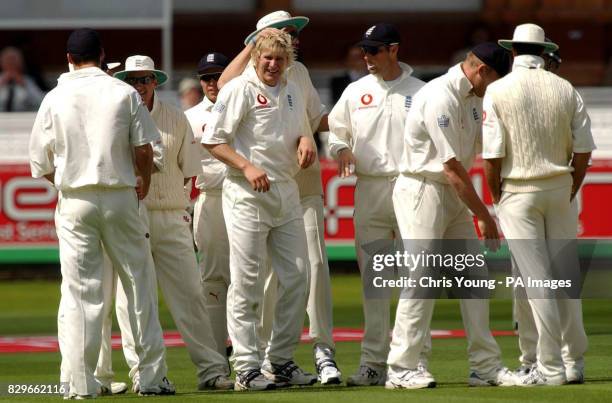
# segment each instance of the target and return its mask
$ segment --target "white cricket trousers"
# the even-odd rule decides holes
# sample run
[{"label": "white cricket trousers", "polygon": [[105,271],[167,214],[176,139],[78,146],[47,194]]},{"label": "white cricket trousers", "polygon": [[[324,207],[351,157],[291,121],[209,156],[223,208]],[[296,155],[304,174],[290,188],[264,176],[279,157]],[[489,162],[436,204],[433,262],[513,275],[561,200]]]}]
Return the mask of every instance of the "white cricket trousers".
[{"label": "white cricket trousers", "polygon": [[[368,268],[369,256],[361,247],[373,241],[400,239],[400,234],[392,201],[392,194],[397,177],[381,177],[360,175],[357,180],[354,197],[355,208],[354,213],[355,245],[358,264],[363,283],[369,277],[364,273]],[[362,287],[362,297],[364,317],[364,334],[361,345],[361,352],[360,365],[366,365],[380,370],[385,367],[389,351],[390,331],[390,298],[367,298]],[[431,343],[428,335],[428,340],[423,348],[423,353],[430,349]],[[426,356],[423,354],[423,364],[426,364]]]},{"label": "white cricket trousers", "polygon": [[100,351],[104,311],[103,260],[103,245],[120,276],[125,285],[129,324],[134,333],[135,350],[138,358],[141,387],[150,388],[158,385],[166,374],[165,352],[156,301],[152,296],[148,286],[153,269],[147,256],[149,250],[145,236],[146,231],[138,213],[138,200],[132,188],[115,189],[90,187],[72,191],[62,191],[58,201],[55,219],[59,243],[62,277],[60,309],[58,315],[58,336],[62,358],[62,373],[67,375],[71,394],[84,395],[96,395],[98,386],[94,374]]},{"label": "white cricket trousers", "polygon": [[272,268],[278,277],[278,293],[270,342],[264,357],[272,363],[284,363],[293,359],[294,351],[299,342],[303,324],[308,286],[308,255],[304,225],[296,181],[272,182],[268,192],[260,193],[253,191],[246,178],[231,176],[224,180],[223,195],[223,206],[230,246],[230,266],[231,280],[228,292],[227,312],[229,333],[233,347],[232,362],[237,372],[260,368],[264,358],[259,345],[257,328],[260,318],[259,306],[262,302],[268,255]]},{"label": "white cricket trousers", "polygon": [[[313,342],[313,346],[323,345],[334,351],[335,347],[333,339],[333,317],[331,287],[329,268],[324,236],[324,211],[323,200],[321,196],[314,195],[302,197],[300,201],[302,208],[306,234],[310,267],[310,287],[306,310],[309,320],[309,335]],[[260,342],[265,349],[268,344],[272,330],[272,325],[277,294],[277,277],[272,269],[268,268],[269,273],[265,284],[260,333]]]},{"label": "white cricket trousers", "polygon": [[[497,207],[497,211],[503,233],[509,241],[510,249],[522,278],[552,278],[551,270],[551,262],[560,246],[560,241],[575,239],[577,231],[577,209],[570,204],[570,186],[550,190],[524,193],[504,192]],[[583,370],[584,366],[584,354],[587,348],[587,338],[583,327],[581,299],[557,299],[552,298],[528,298],[538,335],[536,354],[539,369],[545,376],[562,380],[565,379],[565,366]],[[538,248],[526,248],[526,242],[513,243],[512,240],[528,240],[530,239],[546,239],[551,241],[547,243],[547,250],[543,251]],[[580,270],[576,254],[576,270]],[[563,355],[567,356],[564,365]],[[564,347],[567,351],[562,353]]]},{"label": "white cricket trousers", "polygon": [[[229,375],[229,368],[225,356],[218,353],[206,307],[200,279],[200,274],[196,259],[191,233],[189,228],[190,218],[186,210],[178,209],[176,210],[149,210],[147,224],[149,229],[151,249],[157,280],[174,322],[185,343],[191,359],[197,369],[198,382],[203,383],[220,375]],[[127,353],[126,358],[131,369],[130,376],[134,378],[138,367],[127,358],[134,355]],[[122,313],[117,316],[121,328],[127,325],[121,323],[126,314]],[[117,287],[117,299],[120,300],[121,287]],[[124,349],[129,349],[132,345],[124,343]],[[123,307],[117,304],[117,311],[121,311]],[[156,285],[151,285],[153,293]]]},{"label": "white cricket trousers", "polygon": [[[469,211],[451,186],[430,180],[420,176],[408,176],[403,174],[398,178],[393,194],[393,202],[403,240],[416,239],[430,240],[443,239],[477,239],[473,220]],[[401,298],[398,304],[388,360],[389,373],[402,376],[405,371],[416,369],[419,361],[419,354],[427,341],[435,303],[435,299]],[[467,347],[470,370],[483,377],[493,376],[496,370],[502,367],[500,350],[489,329],[489,301],[485,299],[461,299],[460,308],[468,343]]]},{"label": "white cricket trousers", "polygon": [[206,308],[208,312],[218,352],[224,356],[226,355],[226,346],[228,338],[227,325],[227,292],[230,282],[229,255],[229,244],[222,206],[222,188],[217,189],[208,189],[200,193],[194,206],[194,239],[198,252],[201,279]]}]

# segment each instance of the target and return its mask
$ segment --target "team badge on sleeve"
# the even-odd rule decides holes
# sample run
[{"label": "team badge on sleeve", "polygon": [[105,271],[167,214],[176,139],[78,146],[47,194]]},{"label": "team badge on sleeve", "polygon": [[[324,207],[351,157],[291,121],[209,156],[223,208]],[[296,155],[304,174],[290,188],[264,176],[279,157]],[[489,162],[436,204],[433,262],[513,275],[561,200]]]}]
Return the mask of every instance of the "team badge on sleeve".
[{"label": "team badge on sleeve", "polygon": [[411,95],[407,95],[405,98],[405,104],[404,102],[405,110],[408,111],[409,111],[411,107],[412,103],[412,97]]},{"label": "team badge on sleeve", "polygon": [[212,110],[213,112],[222,113],[224,110],[226,106],[221,102],[216,102]]},{"label": "team badge on sleeve", "polygon": [[443,114],[437,117],[437,123],[440,128],[446,128],[448,127],[450,122],[450,118],[447,115]]}]

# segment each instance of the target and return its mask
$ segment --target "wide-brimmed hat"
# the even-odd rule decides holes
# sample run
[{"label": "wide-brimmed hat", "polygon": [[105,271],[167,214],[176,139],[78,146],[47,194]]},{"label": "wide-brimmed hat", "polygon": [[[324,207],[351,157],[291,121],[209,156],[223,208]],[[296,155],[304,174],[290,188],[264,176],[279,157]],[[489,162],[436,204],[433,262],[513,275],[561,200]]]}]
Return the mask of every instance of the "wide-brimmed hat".
[{"label": "wide-brimmed hat", "polygon": [[257,23],[255,31],[248,35],[244,42],[245,45],[251,42],[254,37],[261,31],[266,28],[276,28],[280,29],[289,26],[294,26],[299,33],[309,22],[309,18],[302,16],[298,16],[292,17],[288,12],[280,10],[266,15],[260,19]]},{"label": "wide-brimmed hat", "polygon": [[499,45],[511,51],[513,43],[519,43],[537,45],[544,47],[544,52],[553,52],[558,49],[558,45],[552,42],[546,42],[544,30],[539,25],[529,23],[520,25],[515,28],[512,39],[503,39],[498,41]]},{"label": "wide-brimmed hat", "polygon": [[150,71],[154,74],[159,85],[163,84],[168,80],[168,75],[163,71],[155,69],[154,61],[150,57],[141,55],[135,55],[127,58],[125,62],[125,70],[120,71],[114,74],[114,77],[124,81],[126,77],[128,72],[145,71]]}]

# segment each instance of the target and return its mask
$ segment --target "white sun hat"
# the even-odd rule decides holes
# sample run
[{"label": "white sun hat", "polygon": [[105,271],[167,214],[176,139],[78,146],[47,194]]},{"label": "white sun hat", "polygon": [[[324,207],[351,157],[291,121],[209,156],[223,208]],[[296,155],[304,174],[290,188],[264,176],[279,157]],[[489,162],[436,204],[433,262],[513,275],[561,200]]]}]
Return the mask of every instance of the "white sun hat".
[{"label": "white sun hat", "polygon": [[145,71],[151,71],[156,77],[159,86],[163,84],[168,80],[168,75],[163,71],[155,69],[154,61],[150,57],[141,55],[135,55],[127,58],[125,62],[125,70],[120,71],[114,74],[114,77],[124,81],[126,77],[128,72]]},{"label": "white sun hat", "polygon": [[298,16],[292,17],[287,11],[279,10],[266,15],[259,20],[256,25],[256,30],[247,36],[244,42],[245,46],[261,31],[266,28],[276,28],[280,29],[289,26],[294,26],[299,33],[309,22],[309,18],[302,16]]},{"label": "white sun hat", "polygon": [[545,33],[541,27],[535,24],[529,23],[519,25],[514,29],[513,39],[503,39],[498,41],[499,45],[506,49],[511,50],[513,43],[518,43],[538,45],[544,46],[545,52],[553,52],[558,49],[558,45],[552,42],[546,42]]}]

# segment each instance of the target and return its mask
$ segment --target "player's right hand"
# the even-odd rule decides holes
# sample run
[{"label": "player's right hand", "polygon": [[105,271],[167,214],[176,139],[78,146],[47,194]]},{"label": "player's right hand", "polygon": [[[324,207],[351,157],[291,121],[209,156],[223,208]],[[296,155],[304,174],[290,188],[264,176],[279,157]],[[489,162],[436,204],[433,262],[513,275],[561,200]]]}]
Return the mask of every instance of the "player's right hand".
[{"label": "player's right hand", "polygon": [[245,177],[248,181],[254,190],[258,192],[267,192],[270,188],[270,183],[268,178],[266,172],[259,168],[251,164],[249,164],[243,171]]},{"label": "player's right hand", "polygon": [[135,187],[137,195],[139,200],[143,200],[145,198],[146,194],[144,188],[144,182],[141,176],[137,176],[136,179],[136,187]]},{"label": "player's right hand", "polygon": [[356,160],[352,152],[349,148],[345,148],[338,152],[338,175],[342,178],[348,177],[355,173],[355,164]]},{"label": "player's right hand", "polygon": [[494,252],[500,248],[500,238],[495,221],[490,216],[483,220],[478,219],[478,226],[481,233],[485,241],[485,246],[490,250]]}]

